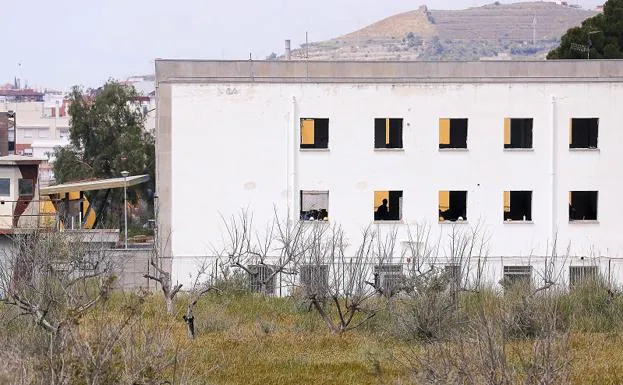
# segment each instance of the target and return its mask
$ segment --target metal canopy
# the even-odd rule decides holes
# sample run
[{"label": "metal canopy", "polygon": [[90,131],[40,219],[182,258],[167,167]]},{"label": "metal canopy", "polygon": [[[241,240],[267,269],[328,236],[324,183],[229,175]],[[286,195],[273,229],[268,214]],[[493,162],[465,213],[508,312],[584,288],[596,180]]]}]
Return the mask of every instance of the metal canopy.
[{"label": "metal canopy", "polygon": [[76,182],[62,184],[40,188],[40,195],[46,195],[59,194],[80,191],[84,191],[103,190],[117,188],[128,187],[147,182],[150,178],[149,175],[138,175],[133,176],[105,179],[92,181]]}]

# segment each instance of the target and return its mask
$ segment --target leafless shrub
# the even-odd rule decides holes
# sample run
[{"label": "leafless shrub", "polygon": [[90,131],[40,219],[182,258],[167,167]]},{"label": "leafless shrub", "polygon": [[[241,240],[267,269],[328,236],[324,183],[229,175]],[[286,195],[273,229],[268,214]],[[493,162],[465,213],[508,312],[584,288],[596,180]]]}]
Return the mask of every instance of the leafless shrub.
[{"label": "leafless shrub", "polygon": [[166,246],[169,242],[168,238],[164,243],[160,244],[160,240],[159,238],[154,242],[154,246],[150,258],[150,265],[154,270],[154,274],[145,274],[144,278],[152,280],[160,284],[164,297],[166,310],[169,315],[173,314],[174,307],[173,301],[175,297],[179,292],[182,287],[182,284],[173,284],[171,274],[163,265],[163,258],[164,250],[167,250]]}]

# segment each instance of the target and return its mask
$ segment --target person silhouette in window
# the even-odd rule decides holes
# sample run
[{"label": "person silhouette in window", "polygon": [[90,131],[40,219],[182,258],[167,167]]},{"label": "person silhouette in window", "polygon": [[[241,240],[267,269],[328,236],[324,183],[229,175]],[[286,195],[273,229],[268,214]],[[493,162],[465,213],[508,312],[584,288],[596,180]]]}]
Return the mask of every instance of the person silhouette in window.
[{"label": "person silhouette in window", "polygon": [[382,201],[382,205],[380,205],[377,209],[375,213],[375,220],[387,220],[388,218],[388,214],[387,199],[383,199]]}]

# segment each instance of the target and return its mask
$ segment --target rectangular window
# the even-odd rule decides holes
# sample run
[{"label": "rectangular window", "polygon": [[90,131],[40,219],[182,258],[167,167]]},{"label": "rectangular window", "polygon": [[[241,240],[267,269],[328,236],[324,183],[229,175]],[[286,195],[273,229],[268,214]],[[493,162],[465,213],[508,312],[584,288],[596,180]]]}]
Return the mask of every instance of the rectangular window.
[{"label": "rectangular window", "polygon": [[24,131],[24,137],[27,138],[32,138],[33,136],[33,129],[27,128],[25,128]]},{"label": "rectangular window", "polygon": [[43,128],[45,129],[40,129],[38,130],[39,138],[47,138],[49,133],[47,128]]},{"label": "rectangular window", "polygon": [[0,178],[0,196],[10,196],[10,179],[8,178]]},{"label": "rectangular window", "polygon": [[403,130],[403,119],[385,118],[375,118],[375,148],[379,149],[384,148],[403,148],[402,134]]},{"label": "rectangular window", "polygon": [[374,221],[397,220],[402,220],[402,203],[403,191],[375,191],[374,196]]},{"label": "rectangular window", "polygon": [[374,282],[376,289],[380,291],[380,293],[387,296],[391,296],[397,292],[403,279],[402,268],[402,264],[382,264],[374,266]]},{"label": "rectangular window", "polygon": [[300,220],[328,220],[328,211],[329,191],[300,191],[301,210],[300,215]]},{"label": "rectangular window", "polygon": [[569,221],[586,220],[597,220],[598,198],[598,191],[569,191]]},{"label": "rectangular window", "polygon": [[460,285],[461,281],[461,265],[457,264],[450,264],[444,266],[444,273],[449,282],[454,284],[456,285]]},{"label": "rectangular window", "polygon": [[274,294],[275,290],[275,277],[273,274],[274,271],[272,266],[264,265],[250,265],[247,267],[250,272],[249,277],[250,282],[249,283],[251,292],[255,292],[267,294]]},{"label": "rectangular window", "polygon": [[569,282],[570,286],[580,285],[589,283],[594,282],[598,279],[598,266],[569,266]]},{"label": "rectangular window", "polygon": [[19,179],[18,182],[18,188],[19,196],[22,197],[32,197],[34,194],[34,181],[31,179]]},{"label": "rectangular window", "polygon": [[468,120],[464,118],[458,119],[441,118],[439,121],[439,148],[442,149],[452,148],[457,149],[467,149],[467,142]]},{"label": "rectangular window", "polygon": [[300,282],[307,293],[323,296],[327,293],[328,287],[328,265],[302,265],[300,268]]},{"label": "rectangular window", "polygon": [[467,196],[467,191],[439,191],[439,222],[448,221],[458,221],[467,220],[466,212]]},{"label": "rectangular window", "polygon": [[532,270],[532,266],[528,265],[529,266],[503,266],[503,280],[502,285],[506,288],[519,284],[524,285],[530,285],[531,281]]},{"label": "rectangular window", "polygon": [[504,148],[527,149],[532,148],[533,134],[533,118],[505,118],[504,123]]},{"label": "rectangular window", "polygon": [[504,191],[504,204],[503,217],[505,221],[531,221],[532,191]]},{"label": "rectangular window", "polygon": [[329,119],[323,118],[324,119],[314,118],[302,118],[300,121],[300,149],[328,149],[329,133]]},{"label": "rectangular window", "polygon": [[598,148],[598,130],[599,118],[572,118],[571,121],[569,144],[569,148],[573,149],[575,148],[594,149]]}]

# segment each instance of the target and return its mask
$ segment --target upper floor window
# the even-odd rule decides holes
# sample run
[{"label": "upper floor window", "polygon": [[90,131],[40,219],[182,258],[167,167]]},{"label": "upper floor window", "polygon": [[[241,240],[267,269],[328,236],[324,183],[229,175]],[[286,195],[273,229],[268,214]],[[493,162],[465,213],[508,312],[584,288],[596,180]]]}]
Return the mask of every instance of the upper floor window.
[{"label": "upper floor window", "polygon": [[398,149],[403,148],[402,131],[403,133],[403,119],[393,118],[375,118],[375,148],[379,149],[388,148]]},{"label": "upper floor window", "polygon": [[533,118],[505,118],[504,123],[504,148],[517,149],[529,149],[533,147]]},{"label": "upper floor window", "polygon": [[329,118],[302,118],[300,121],[300,149],[328,149],[329,133]]},{"label": "upper floor window", "polygon": [[403,191],[374,191],[374,221],[381,221],[392,220],[396,221],[402,219],[402,203]]},{"label": "upper floor window", "polygon": [[467,220],[466,214],[467,196],[467,191],[439,191],[439,222],[450,221],[462,221]]},{"label": "upper floor window", "polygon": [[19,179],[18,182],[18,188],[19,196],[22,197],[32,197],[34,194],[34,181],[31,179]]},{"label": "upper floor window", "polygon": [[452,148],[457,149],[467,149],[468,119],[464,118],[459,119],[441,118],[439,121],[439,148],[442,149]]},{"label": "upper floor window", "polygon": [[303,220],[328,220],[328,211],[329,191],[300,191],[301,206],[300,219]]},{"label": "upper floor window", "polygon": [[598,195],[598,191],[571,191],[569,194],[569,221],[586,220],[597,220]]},{"label": "upper floor window", "polygon": [[504,191],[504,221],[531,221],[532,191]]},{"label": "upper floor window", "polygon": [[599,118],[572,118],[571,121],[569,144],[569,148],[574,149],[578,148],[589,149],[594,149],[598,148],[598,132]]}]

